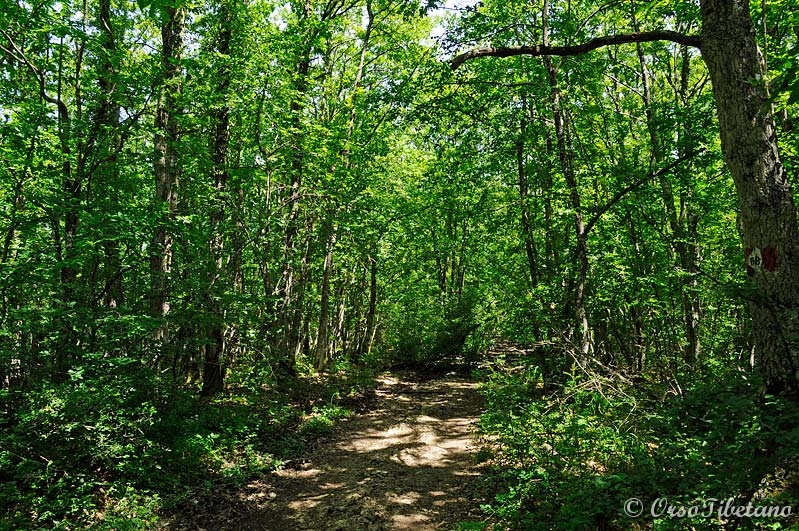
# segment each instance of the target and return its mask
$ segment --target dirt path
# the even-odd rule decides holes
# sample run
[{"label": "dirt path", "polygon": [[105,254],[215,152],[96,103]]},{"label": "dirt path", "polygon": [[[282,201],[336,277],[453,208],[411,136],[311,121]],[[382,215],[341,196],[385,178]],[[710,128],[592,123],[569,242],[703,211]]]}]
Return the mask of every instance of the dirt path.
[{"label": "dirt path", "polygon": [[407,530],[421,531],[449,529],[468,517],[474,505],[469,495],[470,476],[474,475],[474,458],[473,425],[480,411],[480,400],[474,383],[459,377],[451,377],[423,382],[414,382],[394,376],[383,376],[378,383],[376,408],[369,412],[349,419],[340,434],[314,451],[295,467],[277,472],[272,484],[273,499],[264,507],[263,525],[252,529],[350,531]]},{"label": "dirt path", "polygon": [[481,410],[481,401],[474,383],[462,377],[452,376],[426,381],[415,380],[412,376],[386,376],[379,378],[374,407],[345,421],[335,435],[321,442],[301,459],[289,463],[285,469],[253,482],[236,492],[220,493],[212,500],[205,499],[183,513],[183,525],[174,522],[170,529],[198,529],[204,531],[362,531],[405,530],[424,531],[456,529],[459,521],[478,520],[474,491],[475,461],[474,425]]}]

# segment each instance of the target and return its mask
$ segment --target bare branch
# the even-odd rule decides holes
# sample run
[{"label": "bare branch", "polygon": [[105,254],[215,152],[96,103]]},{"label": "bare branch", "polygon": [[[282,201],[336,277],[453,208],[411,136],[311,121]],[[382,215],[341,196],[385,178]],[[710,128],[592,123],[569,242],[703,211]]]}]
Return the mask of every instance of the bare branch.
[{"label": "bare branch", "polygon": [[669,41],[701,49],[701,37],[687,35],[677,32],[666,30],[657,30],[599,37],[578,45],[570,46],[546,46],[540,45],[504,47],[486,47],[473,49],[455,57],[450,61],[450,67],[454,70],[461,66],[466,61],[480,57],[506,57],[522,55],[537,56],[572,56],[581,55],[602,47],[621,44],[645,42]]}]

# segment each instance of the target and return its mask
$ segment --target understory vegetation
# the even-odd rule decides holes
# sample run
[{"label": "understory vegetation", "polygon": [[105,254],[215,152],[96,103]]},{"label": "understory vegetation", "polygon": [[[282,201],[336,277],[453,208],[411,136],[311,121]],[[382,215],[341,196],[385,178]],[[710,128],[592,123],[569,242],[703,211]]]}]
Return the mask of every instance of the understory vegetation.
[{"label": "understory vegetation", "polygon": [[[483,462],[484,480],[496,496],[483,506],[486,514],[514,529],[536,530],[555,529],[794,529],[798,521],[794,508],[799,500],[795,454],[799,436],[797,410],[791,402],[773,397],[759,398],[757,381],[753,376],[717,363],[665,382],[604,375],[590,371],[560,375],[557,383],[545,382],[540,369],[530,357],[517,350],[509,356],[503,353],[482,374],[488,411],[480,420],[485,446],[478,459]],[[781,516],[737,517],[734,509],[749,504],[755,507],[779,509]]]},{"label": "understory vegetation", "polygon": [[68,382],[28,390],[23,397],[5,395],[2,427],[4,434],[0,453],[1,497],[6,512],[0,529],[46,529],[151,530],[172,513],[205,496],[241,486],[280,467],[303,454],[308,444],[332,432],[337,422],[367,407],[373,382],[373,372],[351,369],[346,377],[295,379],[291,389],[277,389],[237,387],[211,401],[199,402],[194,391],[133,361],[97,360],[72,370]]},{"label": "understory vegetation", "polygon": [[[484,521],[463,523],[469,529],[560,530],[790,529],[798,517],[651,513],[664,497],[677,510],[707,502],[799,507],[796,454],[799,442],[799,242],[794,191],[799,163],[799,11],[794,0],[609,1],[263,0],[6,0],[0,8],[0,530],[157,529],[203,494],[234,488],[284,465],[336,429],[338,421],[369,407],[374,376],[381,370],[470,371],[482,382],[487,408],[480,425]],[[632,497],[643,505],[640,517],[624,514]]]}]

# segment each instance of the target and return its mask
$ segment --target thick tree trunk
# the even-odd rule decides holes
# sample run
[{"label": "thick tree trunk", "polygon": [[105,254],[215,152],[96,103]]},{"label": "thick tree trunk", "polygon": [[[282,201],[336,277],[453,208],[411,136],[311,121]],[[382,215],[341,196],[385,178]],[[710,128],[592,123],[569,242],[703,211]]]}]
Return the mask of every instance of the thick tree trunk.
[{"label": "thick tree trunk", "polygon": [[799,235],[792,187],[780,158],[773,119],[764,79],[765,71],[749,9],[749,2],[745,0],[704,0],[701,5],[703,27],[702,54],[710,74],[717,106],[723,155],[736,185],[739,202],[739,221],[746,260],[745,264],[752,291],[749,307],[751,313],[756,363],[764,374],[768,392],[799,391],[797,381],[799,366],[799,325],[796,320],[799,307]]}]

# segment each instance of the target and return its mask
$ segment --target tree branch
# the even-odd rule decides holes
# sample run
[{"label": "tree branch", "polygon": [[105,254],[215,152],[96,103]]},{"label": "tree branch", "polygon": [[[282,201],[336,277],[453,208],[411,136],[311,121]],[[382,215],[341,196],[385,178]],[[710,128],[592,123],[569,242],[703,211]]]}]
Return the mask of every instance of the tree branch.
[{"label": "tree branch", "polygon": [[541,45],[504,47],[490,47],[476,48],[455,57],[450,61],[450,66],[453,71],[467,61],[479,57],[506,57],[522,55],[539,56],[573,56],[585,54],[598,48],[607,46],[630,43],[665,41],[669,41],[701,49],[701,37],[687,35],[677,32],[666,30],[657,30],[599,37],[578,45],[570,46],[545,46]]},{"label": "tree branch", "polygon": [[609,210],[629,193],[649,181],[662,176],[681,164],[699,154],[705,153],[703,149],[697,152],[690,152],[674,160],[669,164],[657,171],[650,173],[619,191],[601,207],[595,213],[585,226],[584,232],[587,235],[605,213]]}]

